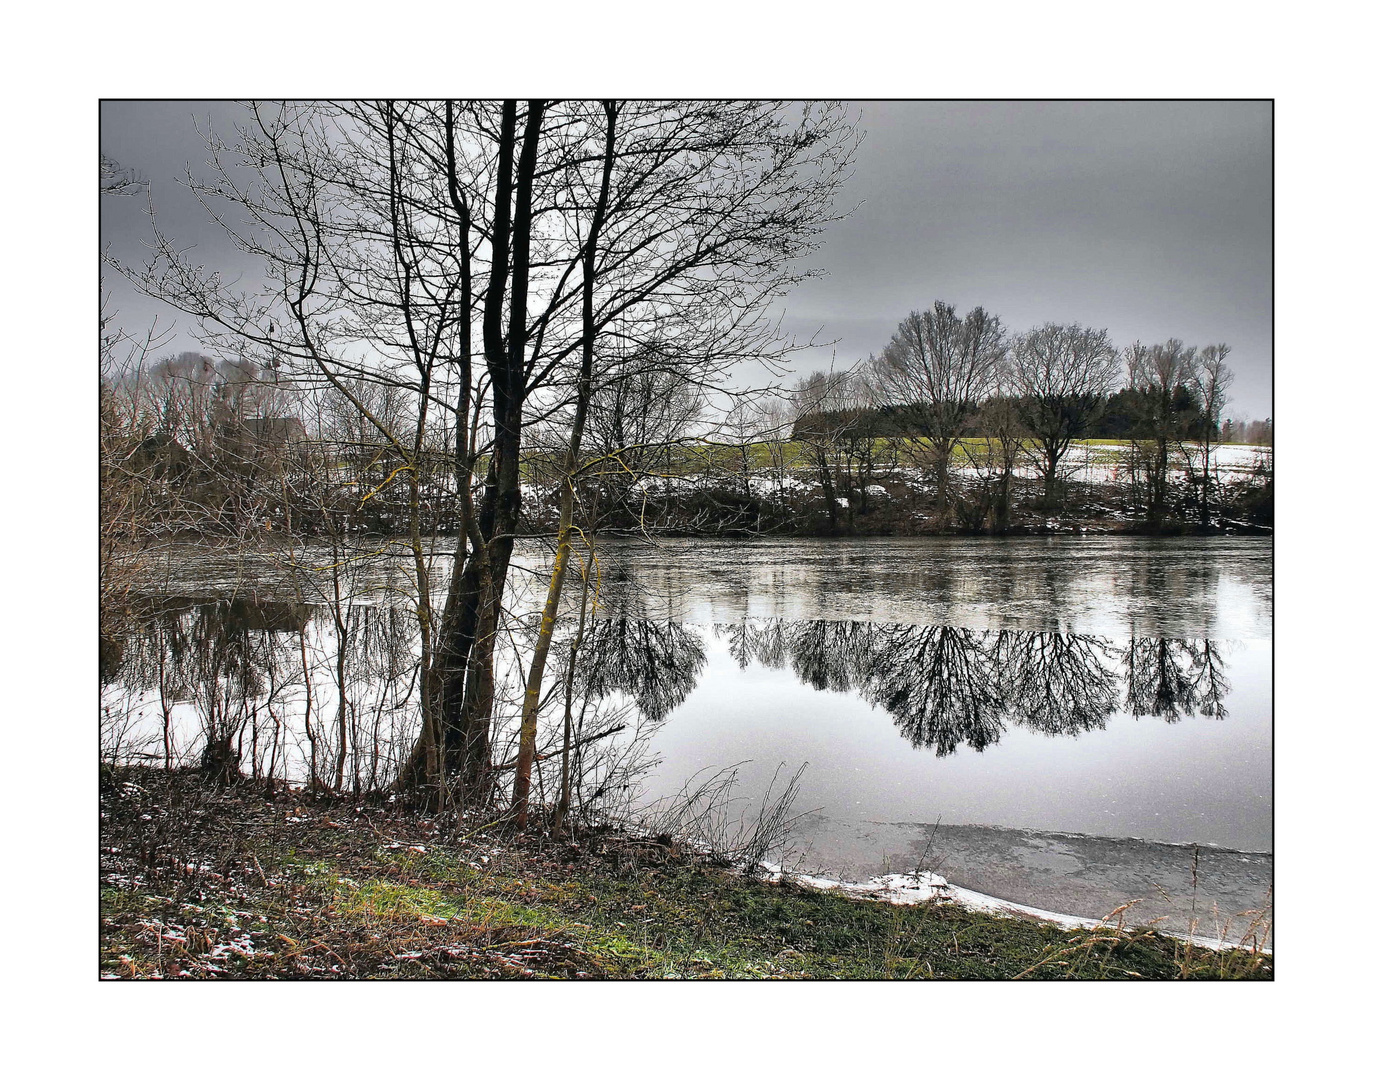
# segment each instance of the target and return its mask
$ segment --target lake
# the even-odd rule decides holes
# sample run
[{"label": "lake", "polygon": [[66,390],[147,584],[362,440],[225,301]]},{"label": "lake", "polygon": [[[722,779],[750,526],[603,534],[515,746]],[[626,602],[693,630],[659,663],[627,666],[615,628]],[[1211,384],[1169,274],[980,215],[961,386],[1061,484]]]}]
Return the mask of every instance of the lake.
[{"label": "lake", "polygon": [[[724,768],[737,766],[733,804],[743,817],[800,770],[790,857],[800,867],[854,878],[938,863],[950,880],[1043,901],[1067,879],[1105,879],[1103,845],[1112,845],[1124,896],[1139,880],[1162,889],[1200,844],[1237,884],[1232,908],[1271,877],[1272,819],[1272,545],[1270,539],[1006,538],[599,542],[598,588],[574,686],[578,723],[625,728],[596,745],[605,760],[589,771],[582,794],[623,808],[669,797]],[[334,774],[339,720],[338,642],[347,641],[342,715],[351,751],[341,775],[360,789],[385,782],[416,730],[410,571],[402,553],[349,563],[334,595],[334,576],[298,570],[335,561],[313,551],[234,555],[206,545],[177,545],[167,550],[139,632],[110,651],[102,682],[102,742],[107,758],[191,760],[205,718],[237,724],[245,771],[274,775]],[[532,612],[546,552],[532,541],[517,549],[511,608]],[[542,730],[561,731],[564,694],[553,688]],[[568,588],[560,649],[575,628],[579,594]],[[1058,901],[1100,905],[1114,893],[1099,891]],[[517,676],[507,658],[508,704],[518,698]],[[535,779],[556,791],[555,772]]]}]

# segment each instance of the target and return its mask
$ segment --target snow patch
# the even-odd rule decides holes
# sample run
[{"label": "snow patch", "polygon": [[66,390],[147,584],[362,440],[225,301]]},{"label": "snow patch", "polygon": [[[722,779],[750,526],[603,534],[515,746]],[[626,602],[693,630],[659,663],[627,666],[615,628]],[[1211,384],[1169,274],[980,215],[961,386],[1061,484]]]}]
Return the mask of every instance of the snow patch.
[{"label": "snow patch", "polygon": [[[1096,929],[1114,925],[1110,920],[1067,915],[1011,902],[950,884],[941,876],[930,872],[888,874],[859,883],[842,881],[812,875],[785,873],[779,865],[764,862],[762,867],[772,881],[786,880],[821,891],[837,891],[852,897],[902,905],[932,902],[953,902],[966,909],[1002,917],[1036,919],[1068,929]],[[1207,949],[1220,950],[1239,947],[1216,938],[1178,933],[1169,935]],[[1265,954],[1271,954],[1271,948],[1264,948]]]}]

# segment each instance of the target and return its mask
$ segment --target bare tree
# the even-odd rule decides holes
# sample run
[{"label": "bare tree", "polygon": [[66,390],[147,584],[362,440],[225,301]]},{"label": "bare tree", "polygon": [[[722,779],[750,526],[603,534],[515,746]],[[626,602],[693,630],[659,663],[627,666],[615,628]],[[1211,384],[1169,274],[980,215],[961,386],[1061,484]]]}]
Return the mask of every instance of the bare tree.
[{"label": "bare tree", "polygon": [[591,486],[601,516],[591,515],[592,526],[608,520],[632,520],[645,529],[654,526],[656,513],[669,511],[668,500],[650,505],[650,487],[671,495],[676,467],[672,453],[700,423],[706,406],[702,389],[677,372],[661,369],[646,357],[637,362],[621,361],[616,376],[595,389],[588,416],[581,478]]},{"label": "bare tree", "polygon": [[1137,342],[1127,351],[1126,360],[1130,388],[1136,392],[1137,412],[1135,445],[1144,444],[1143,460],[1146,482],[1148,518],[1156,526],[1161,523],[1167,510],[1169,468],[1174,450],[1184,437],[1189,401],[1187,388],[1193,377],[1196,351],[1175,338],[1163,343],[1146,347]]},{"label": "bare tree", "polygon": [[[554,564],[526,683],[512,806],[518,826],[525,824],[544,668],[551,643],[571,546],[578,463],[595,381],[597,344],[601,336],[652,345],[646,352],[670,369],[702,380],[740,357],[746,345],[776,355],[776,345],[758,318],[764,302],[789,282],[787,263],[802,251],[820,213],[827,214],[835,177],[805,158],[805,145],[776,130],[769,166],[746,168],[742,186],[736,177],[741,153],[756,136],[735,126],[750,110],[720,113],[702,128],[710,153],[731,163],[727,171],[701,171],[699,135],[682,131],[681,122],[692,114],[670,111],[666,117],[634,103],[601,102],[601,158],[592,183],[580,185],[573,171],[571,189],[587,188],[585,236],[580,245],[581,296],[580,353],[564,467]],[[798,167],[813,172],[813,181],[796,180]],[[806,189],[810,207],[796,201],[801,189]],[[721,262],[717,247],[734,255]],[[747,222],[747,244],[737,230]],[[587,130],[597,132],[598,124],[582,121]],[[681,214],[684,197],[692,212]]]},{"label": "bare tree", "polygon": [[1012,352],[1010,390],[1018,397],[1021,420],[1029,434],[1033,455],[1044,481],[1045,504],[1053,505],[1059,494],[1057,488],[1062,460],[1074,440],[1082,438],[1102,411],[1106,397],[1119,376],[1120,359],[1105,330],[1076,325],[1046,324],[1016,338]]},{"label": "bare tree", "polygon": [[1227,398],[1227,391],[1233,380],[1233,372],[1224,361],[1231,351],[1227,343],[1217,345],[1208,345],[1201,350],[1192,377],[1193,392],[1200,417],[1200,496],[1202,527],[1209,527],[1212,504],[1212,492],[1218,490],[1218,482],[1213,473],[1215,443],[1220,436],[1219,426]]},{"label": "bare tree", "polygon": [[874,365],[875,384],[887,403],[905,408],[914,427],[931,451],[937,489],[937,505],[942,514],[949,508],[949,469],[955,447],[966,433],[978,402],[992,390],[1007,350],[1006,336],[998,318],[977,306],[960,319],[954,306],[938,300],[929,310],[914,312],[904,319]]},{"label": "bare tree", "polygon": [[517,826],[523,830],[527,822],[531,770],[534,758],[543,676],[559,608],[563,582],[571,554],[576,478],[588,410],[591,402],[597,334],[596,319],[596,280],[599,269],[599,243],[609,207],[612,175],[616,159],[616,127],[620,109],[616,101],[603,101],[605,128],[599,187],[590,215],[587,237],[581,251],[582,299],[581,353],[574,398],[573,417],[565,454],[559,505],[559,520],[553,567],[527,676],[519,736],[519,748],[511,803]]},{"label": "bare tree", "polygon": [[[603,104],[583,102],[382,102],[253,106],[253,121],[228,141],[210,135],[214,180],[190,184],[242,248],[265,259],[275,285],[267,297],[237,294],[213,273],[189,263],[170,238],[155,232],[156,260],[146,268],[121,267],[147,291],[200,318],[203,333],[275,357],[343,394],[391,446],[409,494],[408,520],[421,631],[421,694],[425,728],[403,781],[474,799],[491,790],[490,741],[495,685],[494,652],[514,538],[520,529],[525,430],[554,422],[572,429],[587,400],[586,356],[591,355],[591,392],[613,381],[615,358],[652,356],[660,369],[699,384],[720,367],[745,356],[776,356],[787,347],[766,315],[768,300],[805,275],[793,262],[812,249],[848,163],[855,136],[841,108],[768,102],[617,102],[613,151]],[[422,485],[434,413],[450,417],[461,535],[446,597],[430,604],[430,553],[418,525]],[[407,432],[397,431],[348,388],[350,376],[401,387],[410,398]]]},{"label": "bare tree", "polygon": [[968,457],[979,483],[978,503],[972,508],[959,507],[966,526],[977,528],[984,525],[994,534],[1005,534],[1010,527],[1016,465],[1024,450],[1027,441],[1017,402],[1004,394],[997,394],[986,400],[977,415],[977,429],[982,438],[969,443]]},{"label": "bare tree", "polygon": [[872,358],[852,370],[841,389],[841,406],[844,422],[840,428],[844,486],[849,502],[849,520],[852,527],[855,507],[860,515],[868,514],[868,489],[875,478],[880,413],[878,409],[879,395],[875,382]]},{"label": "bare tree", "polygon": [[852,499],[838,493],[845,489],[842,459],[847,430],[858,421],[850,407],[852,397],[851,383],[855,380],[855,372],[837,372],[832,370],[815,372],[798,380],[792,392],[794,415],[792,431],[822,488],[830,531],[838,531],[840,502],[841,497],[852,523]]},{"label": "bare tree", "polygon": [[[152,352],[166,339],[155,323],[139,338],[120,330],[102,283],[99,328],[99,503],[100,517],[99,614],[102,649],[110,647],[129,618],[129,601],[138,565],[147,546],[160,533],[151,495],[168,481],[168,455],[154,453],[156,443],[150,443],[157,422],[141,389],[140,377]],[[125,196],[135,194],[144,185],[129,171],[101,153],[99,179],[100,196]]]},{"label": "bare tree", "polygon": [[772,499],[784,520],[789,516],[788,489],[791,483],[789,464],[792,428],[790,403],[781,393],[773,392],[756,402],[755,431],[766,453]]},{"label": "bare tree", "polygon": [[134,170],[126,168],[117,161],[101,153],[99,160],[99,189],[101,195],[134,196],[145,190],[148,185]]}]

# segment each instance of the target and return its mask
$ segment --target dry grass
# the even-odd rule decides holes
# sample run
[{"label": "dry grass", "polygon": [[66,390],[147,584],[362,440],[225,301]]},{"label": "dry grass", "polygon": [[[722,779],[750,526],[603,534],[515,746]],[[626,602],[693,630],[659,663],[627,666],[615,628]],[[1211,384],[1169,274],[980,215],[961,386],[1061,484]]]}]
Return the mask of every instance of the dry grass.
[{"label": "dry grass", "polygon": [[[106,978],[197,979],[671,979],[1065,979],[1271,978],[1271,958],[1254,949],[1215,954],[1124,923],[1128,906],[1112,914],[1116,923],[1073,934],[1034,920],[998,918],[945,903],[900,906],[752,879],[668,838],[642,838],[603,828],[559,840],[414,814],[393,806],[241,784],[219,789],[192,773],[141,768],[106,770],[101,783],[101,975]],[[780,795],[759,813],[758,838],[789,815]]]}]

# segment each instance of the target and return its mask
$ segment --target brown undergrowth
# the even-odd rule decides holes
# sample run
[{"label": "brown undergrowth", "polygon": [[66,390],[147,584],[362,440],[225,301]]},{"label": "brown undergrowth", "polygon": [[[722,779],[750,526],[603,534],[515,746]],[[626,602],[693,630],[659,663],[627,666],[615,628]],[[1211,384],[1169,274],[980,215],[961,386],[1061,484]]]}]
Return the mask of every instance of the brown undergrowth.
[{"label": "brown undergrowth", "polygon": [[715,865],[710,857],[665,835],[638,837],[606,829],[583,829],[560,841],[532,829],[518,837],[502,824],[427,817],[392,803],[359,801],[250,784],[215,786],[193,772],[125,767],[101,770],[100,975],[112,979],[353,979],[376,978],[745,979],[1070,978],[1083,979],[1272,978],[1272,958],[1258,951],[1189,949],[1154,932],[1109,926],[1074,934],[1037,921],[999,918],[940,902],[902,907],[757,880]]}]

